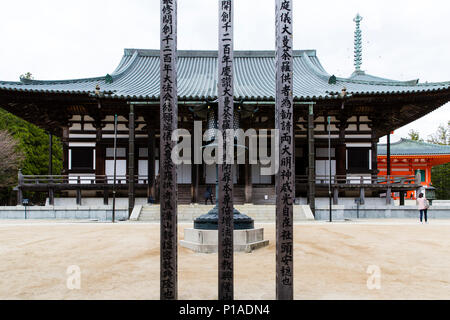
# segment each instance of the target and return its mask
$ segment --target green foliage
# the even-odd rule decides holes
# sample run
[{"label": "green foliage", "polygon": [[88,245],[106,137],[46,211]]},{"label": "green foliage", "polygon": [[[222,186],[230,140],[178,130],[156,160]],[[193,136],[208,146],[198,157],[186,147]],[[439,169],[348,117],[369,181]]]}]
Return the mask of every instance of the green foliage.
[{"label": "green foliage", "polygon": [[[0,110],[0,129],[7,129],[13,137],[18,140],[18,147],[25,154],[25,159],[22,163],[22,173],[25,175],[48,175],[49,151],[49,138],[47,133],[42,129],[1,109]],[[53,154],[53,174],[60,174],[62,169],[62,145],[60,141],[57,137],[53,137],[53,146],[52,150]]]},{"label": "green foliage", "polygon": [[[436,190],[437,199],[446,200],[450,200],[450,162],[442,165],[432,168],[432,183]],[[449,121],[446,128],[444,125],[440,125],[437,130],[435,134],[429,136],[428,142],[441,145],[450,145],[450,121]]]},{"label": "green foliage", "polygon": [[446,126],[441,124],[438,128],[435,134],[430,135],[427,141],[430,143],[442,145],[450,145],[450,121],[449,121]]},{"label": "green foliage", "polygon": [[432,183],[436,190],[436,195],[437,199],[444,200],[450,200],[450,162],[439,166],[433,167],[431,172],[432,176]]},{"label": "green foliage", "polygon": [[424,140],[420,138],[420,135],[418,131],[417,130],[411,129],[408,134],[410,140],[417,141],[423,142],[422,141]]},{"label": "green foliage", "polygon": [[[0,108],[0,130],[6,130],[15,138],[18,143],[18,149],[24,154],[24,159],[20,166],[24,175],[48,175],[49,153],[49,139],[48,134],[42,129]],[[57,175],[62,173],[62,145],[60,141],[57,137],[53,137],[53,174]],[[0,202],[5,203],[7,198],[11,195],[11,188],[0,190]]]}]

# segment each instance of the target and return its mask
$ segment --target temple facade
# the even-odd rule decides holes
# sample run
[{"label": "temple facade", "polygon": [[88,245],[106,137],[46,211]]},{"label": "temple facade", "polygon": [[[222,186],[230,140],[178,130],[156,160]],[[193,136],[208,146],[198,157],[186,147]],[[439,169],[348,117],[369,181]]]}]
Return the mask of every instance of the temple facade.
[{"label": "temple facade", "polygon": [[[115,71],[102,77],[71,80],[47,81],[23,79],[19,82],[0,82],[0,107],[62,138],[64,153],[64,171],[62,177],[20,177],[19,190],[48,191],[52,199],[54,192],[79,198],[103,195],[106,203],[113,182],[114,160],[114,116],[118,116],[117,154],[116,171],[119,196],[158,198],[160,109],[159,94],[159,50],[125,49],[123,57]],[[294,110],[296,197],[312,199],[318,196],[327,196],[331,179],[334,198],[359,194],[362,186],[367,196],[377,196],[381,192],[386,192],[386,186],[379,183],[380,166],[377,145],[380,137],[421,117],[450,101],[450,83],[420,83],[416,80],[408,81],[396,81],[370,75],[358,69],[349,78],[340,78],[326,72],[314,50],[294,51]],[[243,129],[274,129],[274,51],[235,51],[235,108],[250,115],[240,119],[239,127]],[[194,110],[217,108],[217,51],[178,51],[178,127],[193,132],[194,121],[202,121],[204,131],[208,126],[207,119]],[[235,203],[274,204],[274,177],[260,175],[261,164],[247,164],[234,167]],[[215,166],[203,164],[181,164],[177,169],[179,203],[202,203],[204,190],[216,183]],[[405,186],[389,181],[392,192],[403,190]],[[414,180],[414,172],[405,172],[405,179]],[[131,180],[134,189],[130,195],[130,171],[136,177]],[[331,142],[330,162],[328,148],[329,138]],[[414,191],[414,184],[410,183],[409,189]]]}]

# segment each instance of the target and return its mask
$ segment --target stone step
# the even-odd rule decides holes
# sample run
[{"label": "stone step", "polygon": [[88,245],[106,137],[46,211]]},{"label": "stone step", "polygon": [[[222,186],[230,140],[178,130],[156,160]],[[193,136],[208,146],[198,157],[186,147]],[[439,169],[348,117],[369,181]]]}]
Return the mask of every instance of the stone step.
[{"label": "stone step", "polygon": [[[235,205],[236,209],[252,218],[257,222],[275,222],[275,205],[258,205],[247,204],[243,205]],[[211,205],[200,205],[197,204],[193,205],[178,205],[178,222],[193,222],[198,217],[209,212],[215,206]],[[147,205],[142,207],[138,221],[159,222],[160,216],[160,205],[155,205],[149,206]],[[294,205],[294,220],[296,221],[315,220],[308,205]]]}]

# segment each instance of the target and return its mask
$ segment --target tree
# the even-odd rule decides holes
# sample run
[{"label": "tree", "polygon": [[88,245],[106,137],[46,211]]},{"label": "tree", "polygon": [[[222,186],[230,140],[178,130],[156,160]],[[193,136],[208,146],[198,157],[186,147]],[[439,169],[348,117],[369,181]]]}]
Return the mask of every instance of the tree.
[{"label": "tree", "polygon": [[422,141],[424,140],[420,138],[420,136],[419,131],[412,129],[411,129],[408,134],[409,135],[409,139],[415,141]]},{"label": "tree", "polygon": [[[436,189],[436,193],[437,199],[447,200],[450,199],[450,162],[442,165],[434,167],[432,169],[431,176],[433,185]],[[429,136],[428,142],[441,145],[450,145],[450,121],[449,121],[446,128],[444,125],[440,125],[437,130],[435,134]]]},{"label": "tree", "polygon": [[437,199],[444,200],[450,200],[450,162],[439,166],[433,167],[431,173],[432,184],[436,189],[436,195]]},{"label": "tree", "polygon": [[0,133],[0,188],[5,188],[13,186],[17,180],[17,173],[18,169],[24,158],[22,152],[18,148],[18,142],[5,130],[1,130]]},{"label": "tree", "polygon": [[[24,175],[48,175],[49,153],[49,139],[48,134],[42,129],[0,108],[0,130],[7,130],[12,137],[17,141],[17,149],[24,155],[19,167]],[[57,175],[61,173],[62,169],[62,145],[60,141],[57,137],[53,137],[53,145],[52,149],[53,157],[53,174]],[[12,193],[12,187],[0,189],[0,204],[8,203]],[[38,194],[30,193],[25,195],[35,203],[42,201],[43,194]],[[16,179],[17,175],[17,170],[11,174],[11,179]]]},{"label": "tree", "polygon": [[435,133],[429,136],[427,141],[430,143],[442,145],[450,145],[450,121],[449,121],[446,126],[442,124],[440,125]]}]

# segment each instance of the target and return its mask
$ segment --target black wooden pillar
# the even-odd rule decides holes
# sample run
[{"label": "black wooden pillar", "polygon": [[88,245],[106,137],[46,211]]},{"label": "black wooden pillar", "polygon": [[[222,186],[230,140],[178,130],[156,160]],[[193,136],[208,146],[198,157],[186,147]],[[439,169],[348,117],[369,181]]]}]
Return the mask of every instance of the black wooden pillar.
[{"label": "black wooden pillar", "polygon": [[[372,166],[372,175],[375,182],[378,174],[378,158],[377,160],[378,152],[378,138],[375,137],[375,133],[372,133],[371,147],[372,151],[371,156],[372,156],[371,160]],[[374,130],[373,127],[372,130]]]},{"label": "black wooden pillar", "polygon": [[345,136],[345,132],[347,125],[347,117],[343,115],[340,119],[339,126],[339,139],[335,149],[336,163],[336,175],[341,177],[336,181],[339,183],[345,183],[346,177],[346,149]]},{"label": "black wooden pillar", "polygon": [[245,203],[250,203],[250,205],[253,201],[253,193],[252,174],[252,167],[250,163],[249,164],[249,159],[247,155],[246,159],[245,168]]},{"label": "black wooden pillar", "polygon": [[50,176],[53,175],[53,137],[52,133],[49,133],[49,158],[48,169],[48,173]]},{"label": "black wooden pillar", "polygon": [[[49,133],[49,155],[48,172],[49,176],[52,176],[53,174],[53,137],[52,133]],[[49,205],[54,205],[54,190],[53,188],[49,188]],[[53,182],[52,179],[51,177],[50,182]]]},{"label": "black wooden pillar", "polygon": [[386,203],[387,205],[391,205],[392,199],[392,188],[390,186],[387,188],[386,195]]},{"label": "black wooden pillar", "polygon": [[315,213],[315,154],[315,149],[314,126],[314,105],[310,104],[308,108],[308,135],[307,133],[308,139],[308,189],[307,193],[308,197],[308,202],[312,211],[314,215]]},{"label": "black wooden pillar", "polygon": [[339,203],[339,189],[336,185],[336,187],[334,187],[333,192],[333,203],[334,205],[338,205]]},{"label": "black wooden pillar", "polygon": [[160,236],[160,296],[161,300],[175,300],[178,298],[177,283],[177,177],[176,166],[170,157],[175,144],[171,139],[173,131],[177,129],[178,115],[177,76],[176,64],[177,54],[177,0],[168,1],[166,0],[161,0],[160,5],[161,22],[160,27],[160,145],[160,216],[161,225]]},{"label": "black wooden pillar", "polygon": [[147,197],[149,198],[151,197],[155,202],[156,200],[155,183],[155,157],[156,151],[155,134],[155,130],[154,128],[150,128],[150,124],[151,123],[147,122],[148,134],[148,165],[147,169],[148,175],[148,184]]},{"label": "black wooden pillar", "polygon": [[17,205],[19,206],[23,205],[23,193],[22,186],[24,182],[24,177],[22,173],[21,169],[19,169],[18,174],[18,180],[17,197]]},{"label": "black wooden pillar", "polygon": [[130,102],[129,125],[129,139],[128,162],[128,180],[129,184],[128,197],[128,205],[129,217],[130,217],[134,208],[135,202],[135,123],[134,104]]},{"label": "black wooden pillar", "polygon": [[191,192],[191,203],[198,203],[199,201],[199,166],[201,165],[195,164],[194,158],[195,159],[194,155],[196,151],[195,148],[196,146],[195,139],[191,139]]},{"label": "black wooden pillar", "polygon": [[76,191],[76,204],[80,206],[81,206],[82,202],[82,193],[81,188],[77,188]]},{"label": "black wooden pillar", "polygon": [[[218,170],[219,186],[218,201],[218,296],[220,300],[234,300],[234,255],[233,238],[234,226],[233,215],[234,211],[233,200],[233,171],[234,135],[228,136],[226,130],[233,129],[234,122],[233,83],[233,4],[231,0],[219,0],[219,33],[218,68],[218,126],[223,136],[223,158],[219,159]],[[228,140],[232,140],[232,144],[229,149],[227,144]],[[231,152],[231,159],[229,155]]]},{"label": "black wooden pillar", "polygon": [[389,132],[387,136],[387,175],[390,176],[391,174],[391,141],[390,137],[391,133]]},{"label": "black wooden pillar", "polygon": [[96,130],[96,136],[95,157],[96,155],[95,162],[95,173],[97,177],[98,175],[98,180],[96,180],[100,183],[103,183],[104,181],[103,177],[101,177],[105,175],[105,155],[106,151],[104,145],[102,144],[103,138],[102,140],[103,135],[101,122],[100,121],[95,124]]},{"label": "black wooden pillar", "polygon": [[359,201],[360,205],[364,205],[365,203],[365,192],[364,183],[364,179],[365,178],[361,177],[360,182],[360,194],[359,199],[360,199]]},{"label": "black wooden pillar", "polygon": [[[391,141],[390,137],[391,133],[389,132],[387,136],[387,169],[388,183],[390,183],[391,169]],[[388,188],[386,198],[386,202],[387,204],[391,204],[391,188]]]},{"label": "black wooden pillar", "polygon": [[293,55],[292,0],[276,0],[276,88],[275,111],[275,126],[279,133],[279,169],[276,175],[276,192],[277,196],[276,205],[276,296],[277,300],[292,300],[294,287],[293,250],[293,204],[295,196],[294,191],[294,179],[295,175],[294,158],[293,109]]},{"label": "black wooden pillar", "polygon": [[65,126],[62,130],[62,139],[63,157],[62,156],[63,163],[62,174],[64,175],[68,175],[69,169],[69,127]]},{"label": "black wooden pillar", "polygon": [[400,206],[404,206],[405,204],[405,191],[400,191]]}]

